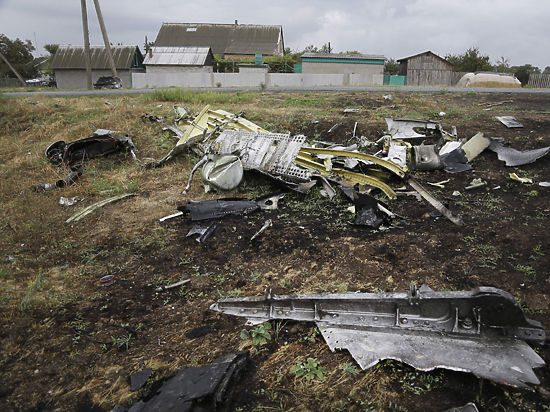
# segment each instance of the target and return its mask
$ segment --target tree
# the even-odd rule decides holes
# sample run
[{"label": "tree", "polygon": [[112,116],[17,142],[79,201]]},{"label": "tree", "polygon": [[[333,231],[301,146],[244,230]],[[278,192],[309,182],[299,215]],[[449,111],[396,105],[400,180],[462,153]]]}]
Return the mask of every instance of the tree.
[{"label": "tree", "polygon": [[[38,73],[38,67],[34,66],[35,60],[32,53],[35,49],[30,40],[23,41],[19,39],[13,40],[9,39],[6,35],[0,33],[0,51],[16,70],[25,78],[29,78],[36,77]],[[16,76],[4,62],[0,59],[0,77],[10,77],[15,78]]]},{"label": "tree", "polygon": [[45,50],[48,51],[49,55],[47,60],[47,64],[46,73],[50,75],[53,75],[54,73],[52,69],[50,69],[51,65],[51,63],[56,53],[59,48],[59,44],[47,44],[43,46]]},{"label": "tree", "polygon": [[300,51],[300,55],[307,53],[331,53],[333,50],[330,44],[330,42],[324,44],[319,48],[317,47],[312,45],[308,45],[301,53]]},{"label": "tree", "polygon": [[537,73],[541,73],[541,71],[539,67],[533,66],[530,64],[524,64],[526,65],[518,66],[514,66],[511,68],[513,72],[517,79],[521,82],[522,86],[524,86],[528,83],[529,77],[530,74]]},{"label": "tree", "polygon": [[546,66],[543,72],[543,74],[550,74],[550,66]]},{"label": "tree", "polygon": [[453,70],[456,72],[466,72],[487,71],[491,71],[493,68],[490,62],[489,56],[482,56],[478,48],[476,47],[471,47],[464,53],[460,55],[446,55],[446,60],[453,64]]},{"label": "tree", "polygon": [[497,61],[494,67],[494,71],[501,73],[511,73],[512,71],[509,63],[509,59],[502,56]]},{"label": "tree", "polygon": [[401,65],[394,60],[395,59],[390,58],[385,62],[384,69],[384,74],[395,75],[399,73],[400,66]]},{"label": "tree", "polygon": [[154,42],[149,42],[147,36],[145,36],[144,49],[146,54],[147,52],[148,54],[149,49],[153,47],[154,47]]}]

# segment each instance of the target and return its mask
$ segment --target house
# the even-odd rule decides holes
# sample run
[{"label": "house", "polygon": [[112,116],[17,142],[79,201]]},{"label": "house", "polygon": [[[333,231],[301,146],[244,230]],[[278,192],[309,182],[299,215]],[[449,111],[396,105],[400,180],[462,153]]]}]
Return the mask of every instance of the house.
[{"label": "house", "polygon": [[155,47],[210,47],[214,55],[218,55],[227,60],[249,59],[253,60],[256,54],[260,54],[266,57],[284,55],[284,44],[282,26],[274,25],[261,25],[239,24],[236,20],[234,24],[186,23],[163,23],[154,43]]},{"label": "house", "polygon": [[384,65],[386,58],[380,55],[350,54],[320,53],[306,53],[301,56],[302,64],[302,73],[309,74],[343,74],[353,78],[344,83],[372,85],[382,85],[383,81],[383,77]]},{"label": "house", "polygon": [[430,51],[417,54],[397,60],[400,65],[399,75],[407,76],[407,85],[452,85],[452,79],[453,65],[443,58]]},{"label": "house", "polygon": [[146,72],[155,74],[168,73],[195,72],[213,72],[214,57],[210,47],[155,47],[150,48],[143,61],[146,68]]},{"label": "house", "polygon": [[[60,46],[51,62],[50,68],[54,70],[58,88],[83,89],[87,88],[87,80],[84,50],[84,46]],[[131,72],[136,72],[143,71],[143,56],[137,46],[111,46],[114,61],[118,76],[122,81],[123,87],[132,87]],[[92,75],[92,83],[95,83],[101,76],[112,76],[111,72],[107,52],[104,46],[91,46],[90,48]]]}]

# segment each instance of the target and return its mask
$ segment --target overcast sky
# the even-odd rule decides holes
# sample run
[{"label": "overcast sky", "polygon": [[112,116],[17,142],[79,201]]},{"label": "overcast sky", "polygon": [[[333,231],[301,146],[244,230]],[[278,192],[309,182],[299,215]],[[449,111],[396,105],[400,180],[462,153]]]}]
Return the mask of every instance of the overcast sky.
[{"label": "overcast sky", "polygon": [[[349,0],[342,2],[331,0],[279,0],[270,2],[248,0],[240,1],[202,0],[190,2],[182,0],[120,0],[112,1],[100,0],[111,44],[137,45],[143,50],[145,36],[152,42],[163,22],[233,23],[236,18],[240,24],[283,25],[285,46],[298,51],[311,44],[319,46],[329,41],[335,52],[355,50],[368,54],[380,54],[397,59],[428,50],[442,56],[461,53],[474,45],[494,63],[502,56],[508,59],[511,65],[533,64],[543,69],[550,64],[550,0]],[[41,54],[46,54],[43,45],[49,43],[83,45],[80,0],[0,0],[0,32],[11,38],[30,39]],[[92,0],[87,0],[91,45],[102,45],[102,40]]]}]

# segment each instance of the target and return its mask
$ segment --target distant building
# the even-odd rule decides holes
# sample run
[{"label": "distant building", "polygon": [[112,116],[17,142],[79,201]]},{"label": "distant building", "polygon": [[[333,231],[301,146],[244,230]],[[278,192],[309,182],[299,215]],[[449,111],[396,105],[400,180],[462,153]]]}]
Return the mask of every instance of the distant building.
[{"label": "distant building", "polygon": [[396,60],[400,65],[399,75],[407,76],[407,85],[452,85],[452,79],[453,65],[443,58],[430,51],[427,51],[422,53]]},{"label": "distant building", "polygon": [[158,47],[154,46],[147,52],[143,62],[146,68],[146,72],[155,74],[190,72],[213,72],[214,57],[212,51],[209,47]]},{"label": "distant building", "polygon": [[210,47],[213,54],[229,60],[235,59],[252,58],[258,53],[266,57],[284,55],[284,44],[282,26],[274,25],[260,25],[238,24],[236,20],[234,24],[186,23],[163,23],[154,43],[155,47]]},{"label": "distant building", "polygon": [[380,85],[383,83],[383,76],[385,57],[380,55],[348,54],[306,53],[301,56],[302,62],[302,73],[319,74],[339,74],[352,75],[358,79],[351,82],[355,84]]},{"label": "distant building", "polygon": [[[57,51],[51,63],[50,68],[54,70],[58,88],[82,89],[87,88],[87,84],[86,67],[83,46],[60,46]],[[111,48],[118,76],[122,81],[123,87],[132,88],[131,79],[131,72],[138,71],[143,71],[143,56],[137,46],[112,46]],[[92,83],[95,83],[101,76],[112,76],[106,49],[102,46],[90,46],[92,75]]]}]

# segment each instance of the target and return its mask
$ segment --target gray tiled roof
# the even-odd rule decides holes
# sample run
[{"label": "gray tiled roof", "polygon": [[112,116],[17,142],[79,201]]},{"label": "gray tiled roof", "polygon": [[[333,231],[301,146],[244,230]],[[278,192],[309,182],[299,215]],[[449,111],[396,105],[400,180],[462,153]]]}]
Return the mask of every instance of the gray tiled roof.
[{"label": "gray tiled roof", "polygon": [[266,55],[278,54],[278,44],[280,39],[282,44],[282,26],[255,25],[241,24],[220,24],[198,23],[164,23],[159,31],[154,45],[158,47],[175,47],[194,46],[211,47],[213,54],[254,54],[258,53]]}]

